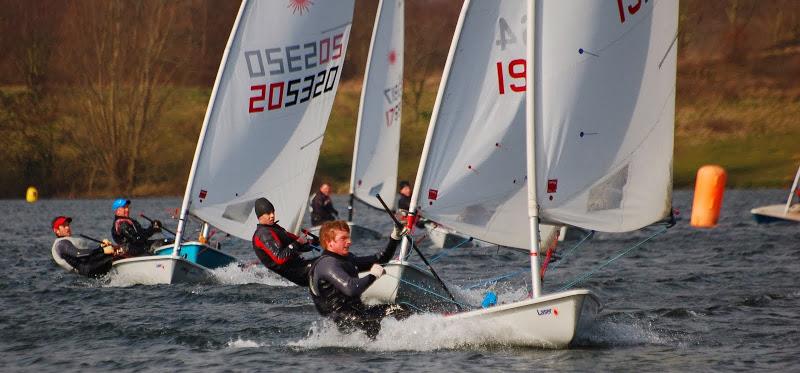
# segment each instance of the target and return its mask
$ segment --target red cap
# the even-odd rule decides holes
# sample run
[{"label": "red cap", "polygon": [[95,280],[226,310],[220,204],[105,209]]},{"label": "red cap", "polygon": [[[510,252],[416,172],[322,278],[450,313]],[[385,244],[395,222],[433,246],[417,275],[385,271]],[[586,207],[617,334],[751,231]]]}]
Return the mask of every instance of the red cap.
[{"label": "red cap", "polygon": [[52,229],[55,231],[61,226],[69,223],[73,220],[69,217],[63,216],[58,216],[52,220]]}]

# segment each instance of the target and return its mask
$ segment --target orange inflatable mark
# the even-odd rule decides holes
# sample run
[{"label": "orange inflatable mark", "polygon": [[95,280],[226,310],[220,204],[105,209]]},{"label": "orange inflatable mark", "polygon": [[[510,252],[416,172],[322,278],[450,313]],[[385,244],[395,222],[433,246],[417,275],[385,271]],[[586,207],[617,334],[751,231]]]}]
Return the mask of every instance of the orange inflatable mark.
[{"label": "orange inflatable mark", "polygon": [[697,174],[691,218],[691,226],[701,228],[711,228],[716,226],[718,221],[722,204],[725,184],[727,177],[726,171],[722,167],[715,165],[707,165],[702,167],[698,170]]}]

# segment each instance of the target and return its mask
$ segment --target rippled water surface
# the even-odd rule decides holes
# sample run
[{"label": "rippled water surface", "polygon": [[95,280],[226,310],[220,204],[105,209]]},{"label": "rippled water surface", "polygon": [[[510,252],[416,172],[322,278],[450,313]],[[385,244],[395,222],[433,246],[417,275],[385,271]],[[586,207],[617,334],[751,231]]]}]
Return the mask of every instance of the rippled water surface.
[{"label": "rippled water surface", "polygon": [[[580,285],[597,293],[605,307],[595,322],[580,331],[573,347],[561,351],[512,347],[492,343],[492,330],[456,329],[442,324],[438,316],[423,313],[402,321],[386,321],[374,342],[360,334],[343,335],[320,320],[305,290],[290,285],[257,265],[243,272],[237,269],[218,270],[221,285],[139,286],[109,278],[87,279],[65,272],[54,264],[50,255],[53,237],[48,223],[58,213],[73,216],[73,232],[108,238],[112,214],[110,200],[44,200],[32,205],[19,201],[0,201],[2,224],[0,243],[0,371],[273,371],[357,371],[461,371],[556,370],[579,371],[800,370],[800,224],[755,225],[748,211],[753,207],[786,201],[782,190],[727,191],[720,225],[713,230],[690,229],[687,215],[673,228],[605,268]],[[480,300],[487,288],[467,289],[483,279],[528,268],[527,255],[494,248],[456,248],[434,263],[440,275],[465,297]],[[600,234],[548,272],[544,289],[555,289],[657,231],[652,229],[622,235]],[[180,205],[178,199],[135,199],[131,211],[149,214],[175,226],[167,211]],[[493,286],[501,302],[526,296],[526,275]],[[388,233],[391,224],[383,213],[363,207],[356,212],[357,223]],[[245,263],[256,259],[249,243],[230,237],[223,241],[223,248]],[[679,190],[674,197],[674,206],[689,215],[691,193]],[[384,241],[366,240],[354,243],[353,252],[368,253],[382,245]],[[423,250],[432,257],[440,252],[420,238]],[[345,197],[333,199],[341,211],[345,211]]]}]

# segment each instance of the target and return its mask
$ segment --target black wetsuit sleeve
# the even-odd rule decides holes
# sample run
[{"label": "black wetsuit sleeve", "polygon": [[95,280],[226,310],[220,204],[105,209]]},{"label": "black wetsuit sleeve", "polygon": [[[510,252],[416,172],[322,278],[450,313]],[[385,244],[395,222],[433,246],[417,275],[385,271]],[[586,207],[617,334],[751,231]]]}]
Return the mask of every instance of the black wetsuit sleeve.
[{"label": "black wetsuit sleeve", "polygon": [[256,231],[253,237],[253,246],[255,250],[260,251],[267,255],[276,265],[282,265],[288,262],[297,254],[293,252],[291,245],[284,247],[275,239],[268,229],[261,228]]},{"label": "black wetsuit sleeve", "polygon": [[61,240],[58,245],[58,250],[62,256],[67,256],[77,258],[87,258],[99,252],[102,252],[102,248],[98,246],[99,247],[88,249],[82,249],[78,248],[72,244],[69,240]]},{"label": "black wetsuit sleeve", "polygon": [[119,233],[122,238],[122,243],[126,245],[127,253],[130,255],[137,256],[145,254],[147,250],[147,237],[141,233],[143,230],[140,226],[136,226],[126,221],[124,221],[119,223]]},{"label": "black wetsuit sleeve", "polygon": [[340,292],[346,296],[351,297],[358,297],[376,280],[375,276],[370,274],[364,277],[352,276],[348,274],[338,261],[334,260],[325,260],[317,264],[315,271],[320,274],[318,280],[323,280],[329,283]]},{"label": "black wetsuit sleeve", "polygon": [[390,239],[384,250],[376,254],[365,256],[352,256],[352,262],[360,272],[369,270],[372,265],[378,263],[386,263],[394,256],[397,247],[401,240],[396,240]]}]

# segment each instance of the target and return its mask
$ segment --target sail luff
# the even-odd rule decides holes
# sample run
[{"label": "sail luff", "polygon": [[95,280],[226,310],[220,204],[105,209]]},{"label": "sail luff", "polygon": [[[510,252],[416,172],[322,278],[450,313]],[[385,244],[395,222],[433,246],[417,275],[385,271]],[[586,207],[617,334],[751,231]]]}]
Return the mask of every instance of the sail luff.
[{"label": "sail luff", "polygon": [[525,108],[526,106],[526,162],[528,179],[527,186],[527,197],[530,243],[530,264],[533,294],[533,298],[541,297],[541,278],[539,274],[539,265],[538,254],[540,250],[538,206],[537,200],[536,145],[536,134],[535,127],[538,119],[536,113],[538,95],[540,91],[538,83],[540,74],[537,74],[540,65],[536,59],[539,55],[536,49],[539,44],[536,39],[541,34],[536,28],[542,20],[536,18],[540,12],[536,12],[538,1],[529,0],[527,4],[527,42],[526,55],[527,67]]},{"label": "sail luff", "polygon": [[[440,109],[454,59],[455,52],[462,32],[464,22],[471,0],[465,0],[461,10],[454,34],[443,71],[441,80],[434,105],[432,114],[422,151],[413,189],[409,209],[409,215],[415,216],[419,199],[420,190],[426,168],[428,155],[430,150]],[[408,240],[403,240],[399,258],[404,258],[408,252]]]},{"label": "sail luff", "polygon": [[190,201],[196,173],[206,134],[208,130],[211,115],[218,93],[221,80],[225,70],[225,66],[229,56],[235,37],[238,32],[240,24],[245,8],[249,4],[249,0],[243,0],[241,4],[229,38],[226,45],[212,90],[195,151],[183,199],[177,228],[176,229],[175,241],[172,255],[177,256],[181,241],[185,228]]}]

